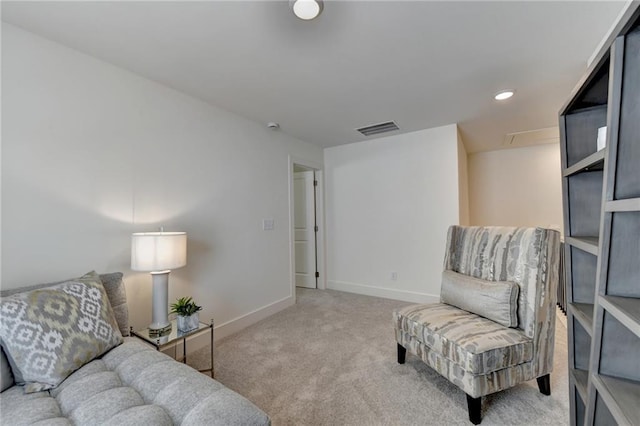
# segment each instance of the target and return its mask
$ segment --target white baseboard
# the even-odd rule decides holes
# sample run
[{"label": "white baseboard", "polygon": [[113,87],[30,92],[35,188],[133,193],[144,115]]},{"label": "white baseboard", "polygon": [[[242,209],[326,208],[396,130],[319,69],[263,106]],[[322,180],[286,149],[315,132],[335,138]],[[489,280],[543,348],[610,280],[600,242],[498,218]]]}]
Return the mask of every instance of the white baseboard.
[{"label": "white baseboard", "polygon": [[295,300],[293,296],[289,296],[282,299],[238,317],[219,325],[215,326],[215,340],[221,339],[239,331],[280,311],[295,304]]},{"label": "white baseboard", "polygon": [[[287,297],[238,317],[230,320],[218,325],[214,325],[214,342],[221,339],[237,332],[274,314],[286,308],[295,304],[295,299],[291,296]],[[190,353],[206,346],[210,346],[210,336],[206,333],[188,340],[188,352]]]},{"label": "white baseboard", "polygon": [[435,295],[404,290],[376,287],[363,284],[346,282],[342,281],[328,280],[327,283],[327,288],[335,290],[366,295],[416,303],[432,303],[439,302],[440,297]]}]

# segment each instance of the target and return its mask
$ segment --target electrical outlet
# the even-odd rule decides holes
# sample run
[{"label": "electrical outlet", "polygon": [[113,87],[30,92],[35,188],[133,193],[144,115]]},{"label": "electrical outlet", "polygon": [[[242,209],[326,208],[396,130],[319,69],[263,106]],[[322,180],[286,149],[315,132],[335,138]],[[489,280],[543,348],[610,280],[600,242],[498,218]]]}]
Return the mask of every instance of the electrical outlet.
[{"label": "electrical outlet", "polygon": [[393,281],[397,281],[398,277],[398,273],[394,271],[395,272],[391,272],[391,280]]}]

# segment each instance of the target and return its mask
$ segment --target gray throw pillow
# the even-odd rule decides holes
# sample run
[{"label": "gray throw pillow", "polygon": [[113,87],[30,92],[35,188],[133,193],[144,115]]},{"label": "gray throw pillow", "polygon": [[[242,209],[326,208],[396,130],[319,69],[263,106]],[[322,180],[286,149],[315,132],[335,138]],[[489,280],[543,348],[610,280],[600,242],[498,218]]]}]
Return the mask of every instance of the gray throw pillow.
[{"label": "gray throw pillow", "polygon": [[515,328],[519,325],[517,316],[519,287],[515,282],[503,281],[488,281],[468,276],[449,270],[445,270],[442,275],[441,300],[442,302],[489,319],[505,326]]},{"label": "gray throw pillow", "polygon": [[101,274],[100,278],[103,284],[110,302],[116,320],[120,331],[123,336],[129,336],[130,332],[128,314],[128,308],[125,288],[123,280],[123,274],[120,272]]},{"label": "gray throw pillow", "polygon": [[25,385],[25,394],[53,388],[60,384],[65,378],[77,369],[121,343],[123,339],[114,316],[103,285],[99,277],[94,271],[83,277],[54,286],[16,294],[0,300],[1,321],[0,326],[0,337],[3,349],[11,365],[16,384]]}]

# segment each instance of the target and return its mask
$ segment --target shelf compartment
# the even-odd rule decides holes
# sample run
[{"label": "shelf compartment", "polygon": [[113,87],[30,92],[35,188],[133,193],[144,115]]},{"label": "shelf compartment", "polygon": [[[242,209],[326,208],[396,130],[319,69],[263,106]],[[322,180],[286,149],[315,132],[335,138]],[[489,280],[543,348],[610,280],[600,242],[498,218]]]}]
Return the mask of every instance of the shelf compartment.
[{"label": "shelf compartment", "polygon": [[594,305],[586,303],[570,303],[569,306],[574,316],[581,324],[585,329],[590,336],[592,335],[593,321],[593,313]]},{"label": "shelf compartment", "polygon": [[573,345],[574,365],[570,368],[588,371],[590,362],[591,336],[581,324],[573,316],[573,332],[574,340]]},{"label": "shelf compartment", "polygon": [[[597,271],[597,257],[592,254],[582,250],[574,246],[569,246],[570,251],[571,295],[572,299],[568,301],[571,304],[589,304],[593,305],[595,301],[595,295]],[[567,244],[571,238],[566,238]]]},{"label": "shelf compartment", "polygon": [[570,373],[573,378],[577,390],[583,402],[587,401],[588,393],[587,394],[588,378],[589,373],[587,370],[577,369],[571,369]]},{"label": "shelf compartment", "polygon": [[569,223],[570,231],[569,235],[574,236],[598,236],[599,232],[602,204],[603,176],[603,171],[594,171],[592,172],[575,174],[566,178],[569,201]]},{"label": "shelf compartment", "polygon": [[605,97],[604,104],[579,110],[565,115],[565,123],[567,146],[567,168],[571,167],[597,151],[597,138],[598,128],[606,126],[607,105]]},{"label": "shelf compartment", "polygon": [[606,150],[607,149],[603,149],[592,154],[568,168],[563,172],[563,176],[567,177],[576,174],[586,172],[599,171],[603,170],[604,166],[604,161]]},{"label": "shelf compartment", "polygon": [[597,256],[598,253],[599,241],[598,237],[588,237],[566,237],[564,241],[572,246],[592,255]]},{"label": "shelf compartment", "polygon": [[640,339],[640,299],[636,298],[621,297],[615,296],[600,296],[599,303],[610,314],[637,336]]},{"label": "shelf compartment", "polygon": [[575,411],[576,425],[580,425],[580,426],[584,425],[586,410],[585,403],[579,394],[579,392],[575,392]]},{"label": "shelf compartment", "polygon": [[[593,375],[592,380],[598,392],[596,404],[596,424],[636,424],[640,416],[640,383],[636,381],[622,379],[604,375]],[[608,418],[607,411],[615,422],[603,422],[597,420],[603,420]],[[607,410],[604,413],[598,413],[606,404]]]},{"label": "shelf compartment", "polygon": [[640,381],[640,364],[637,357],[640,352],[640,338],[609,312],[604,310],[602,322],[599,373],[604,375],[625,378],[632,380]]},{"label": "shelf compartment", "polygon": [[612,213],[611,232],[611,240],[608,259],[609,259],[606,295],[640,298],[640,253],[640,212],[619,212],[617,213]]},{"label": "shelf compartment", "polygon": [[637,139],[640,134],[640,104],[638,100],[640,96],[640,80],[638,76],[640,72],[640,32],[635,32],[627,35],[625,39],[624,50],[623,80],[622,85],[624,92],[621,100],[620,111],[620,120],[618,138],[615,190],[615,199],[635,198],[640,197],[640,173],[638,173],[638,164],[640,164],[640,145]]}]

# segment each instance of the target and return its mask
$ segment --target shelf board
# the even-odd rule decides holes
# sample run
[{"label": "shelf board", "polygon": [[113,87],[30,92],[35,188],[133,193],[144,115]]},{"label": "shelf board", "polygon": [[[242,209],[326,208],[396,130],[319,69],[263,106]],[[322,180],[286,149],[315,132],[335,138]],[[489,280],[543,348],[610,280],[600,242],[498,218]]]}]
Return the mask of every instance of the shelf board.
[{"label": "shelf board", "polygon": [[573,236],[571,237],[565,237],[565,243],[569,244],[579,249],[596,256],[598,255],[598,251],[599,241],[598,237],[579,237]]},{"label": "shelf board", "polygon": [[605,204],[605,212],[627,212],[640,211],[640,198],[632,198],[630,199],[624,199],[620,200],[608,201]]},{"label": "shelf board", "polygon": [[593,319],[593,315],[594,305],[585,303],[569,303],[569,306],[573,315],[580,323],[588,334],[592,337]]},{"label": "shelf board", "polygon": [[640,382],[617,378],[609,376],[594,374],[592,377],[594,385],[618,424],[636,424],[640,416],[640,404],[637,402],[640,401]]},{"label": "shelf board", "polygon": [[640,299],[636,298],[613,296],[600,296],[599,301],[600,305],[637,336],[640,337]]},{"label": "shelf board", "polygon": [[604,161],[606,150],[606,148],[594,153],[590,155],[578,162],[571,166],[567,168],[563,172],[563,176],[566,177],[579,173],[599,170],[603,170],[604,166]]},{"label": "shelf board", "polygon": [[586,405],[588,394],[587,395],[588,376],[589,372],[587,370],[577,369],[572,368],[570,371],[576,385],[576,388],[585,405]]}]

